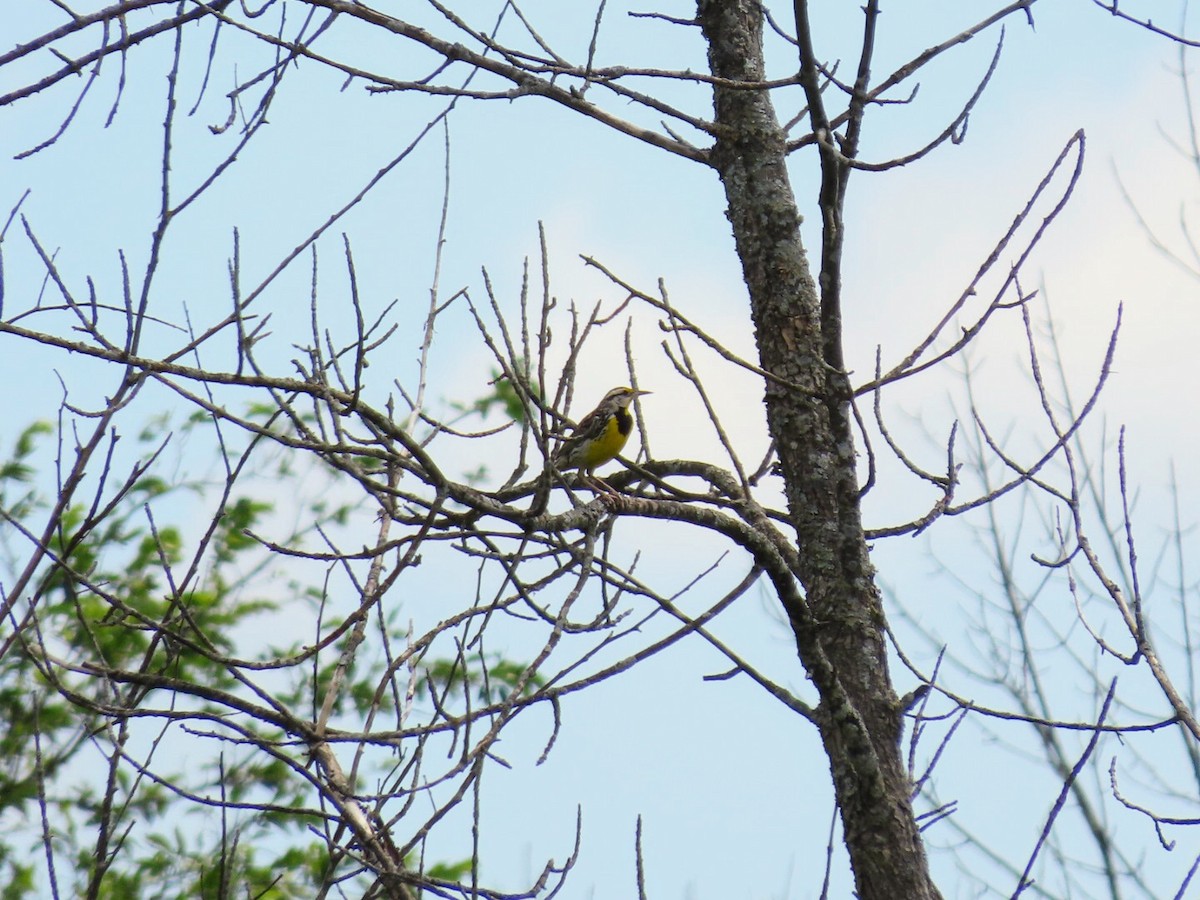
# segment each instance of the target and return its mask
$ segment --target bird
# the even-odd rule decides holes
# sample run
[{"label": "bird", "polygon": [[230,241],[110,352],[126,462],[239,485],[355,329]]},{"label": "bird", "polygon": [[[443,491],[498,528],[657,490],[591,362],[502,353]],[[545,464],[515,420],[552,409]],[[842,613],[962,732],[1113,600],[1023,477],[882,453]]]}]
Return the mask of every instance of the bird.
[{"label": "bird", "polygon": [[552,460],[554,467],[561,471],[579,469],[583,481],[611,492],[605,483],[593,475],[593,470],[615,458],[624,447],[633,429],[633,418],[628,408],[636,398],[652,392],[621,386],[610,390],[593,410],[582,419],[555,453]]}]

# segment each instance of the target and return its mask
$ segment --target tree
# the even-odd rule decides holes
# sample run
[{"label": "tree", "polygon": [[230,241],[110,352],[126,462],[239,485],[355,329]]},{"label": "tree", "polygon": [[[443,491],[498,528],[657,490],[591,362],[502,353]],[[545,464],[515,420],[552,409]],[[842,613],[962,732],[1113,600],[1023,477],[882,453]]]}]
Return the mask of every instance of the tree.
[{"label": "tree", "polygon": [[[845,850],[858,897],[937,897],[922,830],[947,813],[915,761],[933,768],[941,746],[921,741],[941,715],[966,715],[976,704],[917,661],[915,688],[898,697],[883,601],[870,556],[871,541],[916,534],[1025,490],[1041,491],[1061,512],[1047,572],[1083,565],[1126,626],[1134,647],[1123,658],[1148,672],[1158,705],[1147,732],[1176,727],[1193,754],[1200,726],[1154,643],[1137,595],[1108,574],[1113,561],[1092,551],[1078,436],[1096,400],[1060,412],[1043,375],[1024,267],[1078,182],[1085,135],[1073,134],[971,281],[918,344],[863,378],[847,369],[842,292],[851,176],[914,165],[964,133],[1000,62],[1007,24],[1032,23],[1034,0],[1007,3],[878,77],[874,55],[884,21],[874,1],[862,8],[849,75],[835,61],[807,3],[779,9],[743,0],[700,0],[694,16],[636,13],[692,54],[679,66],[600,65],[613,11],[558,20],[506,2],[493,17],[432,2],[404,18],[348,0],[237,4],[129,0],[84,12],[53,1],[22,19],[21,43],[0,58],[13,83],[0,107],[63,103],[70,81],[81,81],[59,128],[18,155],[33,165],[88,131],[98,89],[113,90],[107,126],[153,96],[163,108],[152,236],[142,256],[124,250],[116,281],[61,260],[17,198],[4,236],[22,236],[17,310],[6,308],[0,331],[40,353],[65,352],[87,359],[101,395],[67,378],[56,427],[33,426],[19,437],[6,470],[9,574],[4,583],[6,715],[13,735],[4,809],[40,833],[51,885],[61,866],[88,897],[177,890],[208,895],[541,896],[558,890],[577,860],[584,832],[516,892],[487,884],[479,815],[484,779],[507,764],[499,740],[549,709],[542,760],[552,754],[567,703],[687,640],[706,640],[730,668],[812,726],[826,757]],[[447,293],[440,277],[451,182],[449,122],[469,105],[549,103],[719,179],[755,332],[751,359],[660,285],[649,290],[596,257],[586,260],[616,299],[591,311],[558,303],[547,245],[513,297],[484,274],[475,285]],[[340,87],[421,126],[346,202],[320,198],[322,178],[302,186],[328,214],[275,265],[251,260],[228,220],[227,300],[217,303],[203,212],[278,121],[304,114],[305,98]],[[543,463],[590,396],[574,396],[586,353],[627,321],[659,319],[667,358],[697,398],[725,461],[642,455],[595,492]],[[1037,451],[1007,449],[978,415],[970,452],[981,477],[964,485],[958,426],[950,427],[937,472],[916,461],[886,423],[890,392],[967,355],[999,320],[1018,321],[1049,437]],[[365,283],[357,215],[441,133],[448,161],[428,299],[415,330],[408,306],[380,303],[382,263],[409,263],[409,247],[372,246]],[[869,118],[916,95],[916,78],[959,48],[991,40],[990,59],[933,138],[883,163],[860,158]],[[791,688],[714,631],[714,620],[757,586],[784,619],[807,685]],[[475,334],[454,336],[457,353],[488,355],[494,379],[452,409],[435,400],[437,332],[466,311]],[[735,555],[738,578],[706,559],[696,587],[642,576],[643,562],[675,527]],[[927,508],[898,525],[867,529],[862,498],[898,467],[934,493]],[[764,435],[729,434],[710,395],[715,379],[753,379],[765,413]],[[1063,731],[1083,729],[1094,742],[1110,730],[1111,691],[1091,722],[1060,721],[1047,706],[1021,710],[1052,749]],[[809,265],[792,177],[793,167],[813,167],[814,266]],[[386,371],[398,340],[419,334],[418,363],[403,380]],[[217,811],[221,825],[199,844],[167,824]],[[588,51],[573,62],[550,30],[576,36],[584,23]],[[440,833],[471,834],[468,856],[442,856]],[[163,95],[136,68],[160,60],[168,74]],[[623,334],[628,377],[637,386],[640,366],[629,330]],[[337,281],[318,262],[333,241],[343,259]],[[1029,889],[1040,841],[1010,888]],[[57,434],[54,475],[33,470]],[[1065,795],[1079,774],[1056,747]],[[645,547],[629,548],[627,523],[642,521]],[[332,181],[343,159],[327,152],[316,161]],[[288,212],[257,196],[241,213]],[[10,847],[14,886],[33,876]],[[687,591],[707,596],[698,614],[679,605]],[[182,305],[176,295],[191,273],[199,290]],[[1115,897],[1128,873],[1119,864],[1108,879]],[[643,451],[655,427],[638,411]],[[1111,343],[1095,385],[1102,387],[1112,364]],[[220,105],[229,117],[195,126]],[[175,418],[148,418],[168,404]],[[799,109],[785,124],[775,108]]]}]

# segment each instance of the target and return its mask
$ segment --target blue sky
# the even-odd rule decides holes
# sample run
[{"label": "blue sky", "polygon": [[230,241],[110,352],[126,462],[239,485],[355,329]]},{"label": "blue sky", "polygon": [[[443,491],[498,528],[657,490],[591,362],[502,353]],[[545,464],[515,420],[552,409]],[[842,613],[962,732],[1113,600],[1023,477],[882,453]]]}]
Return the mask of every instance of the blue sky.
[{"label": "blue sky", "polygon": [[[1027,285],[1048,297],[1077,394],[1089,389],[1120,303],[1125,304],[1121,345],[1102,411],[1110,429],[1127,424],[1130,467],[1141,491],[1138,513],[1151,537],[1165,526],[1168,465],[1174,462],[1185,499],[1200,491],[1192,385],[1200,316],[1194,283],[1153,249],[1117,189],[1117,174],[1147,219],[1171,234],[1182,210],[1196,210],[1197,175],[1163,137],[1184,133],[1175,48],[1080,1],[1035,6],[1036,31],[1013,19],[994,81],[972,117],[966,140],[900,172],[856,175],[850,189],[845,291],[848,364],[865,378],[880,344],[885,360],[899,358],[959,292],[1076,128],[1088,133],[1086,167],[1075,197],[1027,269]],[[544,766],[532,765],[548,733],[548,715],[532,710],[504,743],[514,767],[485,778],[484,873],[508,887],[571,849],[576,806],[582,807],[585,845],[567,897],[633,896],[633,824],[642,815],[650,897],[816,897],[832,813],[825,764],[812,730],[764,694],[737,682],[701,682],[727,665],[697,640],[566,704],[559,743]],[[564,302],[617,304],[624,297],[578,257],[589,254],[646,291],[661,277],[681,309],[745,356],[753,353],[743,288],[715,175],[533,98],[462,105],[449,123],[451,197],[441,287],[444,298],[463,286],[482,302],[484,267],[512,316],[525,258],[536,268],[538,222],[546,224],[555,294]],[[240,232],[244,284],[251,287],[408,143],[443,100],[367,94],[311,67],[292,73],[261,135],[214,191],[182,216],[155,289],[154,308],[166,319],[216,320],[228,309],[232,228]],[[135,52],[120,115],[104,129],[113,83],[101,84],[60,143],[22,162],[12,156],[53,131],[72,97],[66,90],[0,110],[0,209],[33,191],[21,208],[76,290],[90,273],[105,296],[119,300],[119,247],[138,272],[155,221],[166,44]],[[324,324],[345,340],[352,335],[341,234],[350,239],[365,305],[376,312],[395,299],[401,330],[369,370],[376,398],[413,376],[440,214],[445,145],[438,130],[318,244]],[[995,586],[971,555],[973,522],[944,523],[922,539],[877,544],[874,558],[891,597],[942,639],[969,648],[975,612],[963,595]],[[940,792],[960,798],[962,819],[1019,859],[1031,845],[1058,784],[1042,774],[1007,780],[1013,754],[974,726],[948,752]],[[867,125],[862,156],[873,161],[918,147],[942,128],[984,71],[995,43],[986,37],[950,54],[926,73],[912,105],[889,108]],[[633,337],[654,455],[720,459],[716,439],[695,427],[697,402],[661,355],[656,315],[636,314]],[[117,379],[79,360],[4,339],[0,378],[21,391],[4,402],[13,429],[57,408],[60,372],[77,403],[100,403]],[[1005,324],[977,352],[978,384],[989,421],[1021,442],[1032,425],[1020,332]],[[961,380],[954,367],[896,389],[888,412],[926,465],[938,465],[939,439],[961,413]],[[875,72],[884,72],[988,12],[990,3],[886,5]],[[599,63],[702,67],[698,37],[660,23],[627,19],[610,3]],[[785,629],[766,600],[752,592],[722,619],[721,634],[802,696],[806,687]],[[484,392],[491,368],[461,302],[440,323],[431,376],[439,401],[468,401]],[[261,353],[282,375],[307,333],[311,257],[304,255],[261,299],[274,334]],[[712,559],[694,535],[620,522],[617,547],[626,557],[652,541],[646,574],[680,587]],[[179,121],[174,176],[180,197],[235,138],[209,135],[227,111],[215,98],[233,79],[228,67],[216,67],[214,94],[198,115]],[[698,352],[719,410],[753,465],[766,448],[756,385]],[[4,240],[6,318],[29,305],[42,279],[18,223]],[[577,414],[623,377],[610,367],[622,338],[620,325],[596,341],[581,363]],[[566,52],[585,51],[591,19],[543,2],[526,10]],[[905,519],[932,499],[905,481],[868,497],[868,526]],[[853,53],[858,5],[846,4],[817,21],[828,56]],[[947,898],[977,896],[947,851],[933,856]],[[804,213],[814,212],[813,156],[800,152],[791,169]],[[323,49],[369,53],[387,67],[389,47],[365,43],[336,31]],[[0,10],[0,34],[29,35],[29,4]],[[1165,885],[1175,884],[1194,851],[1183,849],[1162,867]],[[479,463],[476,445],[446,447],[465,471]],[[1155,841],[1144,822],[1128,822],[1121,832],[1139,845]],[[745,561],[733,557],[717,571],[722,585],[740,579]],[[174,347],[178,333],[156,328],[150,347]],[[839,851],[832,897],[850,890]],[[440,847],[449,859],[462,850],[459,834]],[[500,460],[513,445],[500,438],[487,458]],[[943,572],[946,559],[968,563],[954,579]],[[685,16],[692,6],[677,2],[663,11]],[[777,55],[772,71],[787,71],[792,59]],[[195,102],[194,76],[181,105]],[[896,668],[901,691],[913,682]]]}]

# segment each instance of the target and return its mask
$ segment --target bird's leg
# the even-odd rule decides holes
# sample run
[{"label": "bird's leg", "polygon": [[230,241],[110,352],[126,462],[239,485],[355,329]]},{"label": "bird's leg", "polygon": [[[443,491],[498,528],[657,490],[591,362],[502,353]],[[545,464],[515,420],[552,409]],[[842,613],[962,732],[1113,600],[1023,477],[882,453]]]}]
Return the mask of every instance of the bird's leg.
[{"label": "bird's leg", "polygon": [[600,477],[588,472],[587,473],[581,472],[581,474],[596,493],[611,496],[616,496],[618,492]]}]

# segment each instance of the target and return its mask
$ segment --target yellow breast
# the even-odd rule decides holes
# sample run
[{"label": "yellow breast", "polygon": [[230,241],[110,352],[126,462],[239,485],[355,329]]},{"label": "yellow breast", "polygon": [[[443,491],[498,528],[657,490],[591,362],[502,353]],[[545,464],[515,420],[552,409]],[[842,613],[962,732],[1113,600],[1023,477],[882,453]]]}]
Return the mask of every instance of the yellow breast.
[{"label": "yellow breast", "polygon": [[603,432],[595,439],[588,444],[579,448],[579,460],[576,464],[580,468],[591,469],[615,458],[625,446],[629,435],[629,427],[622,429],[619,415],[613,415],[608,421]]},{"label": "yellow breast", "polygon": [[571,468],[592,469],[609,461],[621,451],[634,425],[634,417],[622,409],[615,415],[610,415],[605,423],[604,430],[571,449],[567,463]]}]

